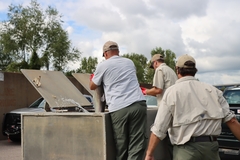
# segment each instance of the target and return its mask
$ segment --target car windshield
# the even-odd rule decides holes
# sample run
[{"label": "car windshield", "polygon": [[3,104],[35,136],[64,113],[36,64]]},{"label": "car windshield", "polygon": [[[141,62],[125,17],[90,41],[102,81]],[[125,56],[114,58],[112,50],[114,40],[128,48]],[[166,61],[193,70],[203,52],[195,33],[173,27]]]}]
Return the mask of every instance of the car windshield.
[{"label": "car windshield", "polygon": [[229,90],[225,91],[223,95],[229,104],[240,104],[240,90]]},{"label": "car windshield", "polygon": [[38,99],[32,103],[29,107],[30,108],[41,108],[39,106],[43,100],[42,96],[41,98]]},{"label": "car windshield", "polygon": [[91,103],[92,103],[91,98],[86,96],[84,97]]},{"label": "car windshield", "polygon": [[146,100],[146,104],[149,105],[153,105],[157,106],[157,98],[155,96],[145,95]]},{"label": "car windshield", "polygon": [[43,100],[42,101],[38,106],[38,108],[44,108],[45,106],[45,102],[47,101]]}]

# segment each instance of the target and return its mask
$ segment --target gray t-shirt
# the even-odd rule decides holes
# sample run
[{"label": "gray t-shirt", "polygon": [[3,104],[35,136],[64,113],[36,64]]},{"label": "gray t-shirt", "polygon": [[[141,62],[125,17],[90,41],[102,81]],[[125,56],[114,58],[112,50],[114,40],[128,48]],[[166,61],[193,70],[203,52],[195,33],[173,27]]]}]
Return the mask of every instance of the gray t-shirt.
[{"label": "gray t-shirt", "polygon": [[136,69],[134,64],[130,59],[118,56],[114,56],[98,64],[92,80],[96,85],[100,85],[103,81],[103,85],[105,94],[106,102],[108,106],[109,112],[113,112],[121,109],[126,107],[135,102],[145,100],[145,98],[140,89],[136,74]]}]

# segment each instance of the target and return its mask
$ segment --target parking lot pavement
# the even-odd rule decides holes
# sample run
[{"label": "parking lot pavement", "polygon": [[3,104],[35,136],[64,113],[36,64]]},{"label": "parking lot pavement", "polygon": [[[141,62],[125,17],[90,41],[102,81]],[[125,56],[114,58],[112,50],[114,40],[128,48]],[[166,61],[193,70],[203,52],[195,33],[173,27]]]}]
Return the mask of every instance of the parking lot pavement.
[{"label": "parking lot pavement", "polygon": [[[22,154],[21,143],[19,142],[20,143],[13,142],[9,140],[0,140],[0,160],[22,160]],[[225,158],[221,157],[221,160],[231,160],[228,158],[227,157]],[[230,159],[232,160],[239,160],[239,158],[235,159]]]},{"label": "parking lot pavement", "polygon": [[21,146],[21,142],[17,143],[7,140],[0,140],[0,160],[22,160]]}]

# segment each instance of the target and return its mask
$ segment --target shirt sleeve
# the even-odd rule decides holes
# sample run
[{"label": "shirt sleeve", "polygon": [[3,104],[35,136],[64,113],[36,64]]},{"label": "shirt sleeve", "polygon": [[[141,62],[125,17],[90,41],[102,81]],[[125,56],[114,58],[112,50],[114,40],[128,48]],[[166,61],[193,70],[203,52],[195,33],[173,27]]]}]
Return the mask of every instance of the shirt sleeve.
[{"label": "shirt sleeve", "polygon": [[92,82],[97,85],[99,86],[99,84],[100,86],[103,80],[104,73],[103,68],[105,67],[101,67],[104,65],[102,63],[104,62],[98,64],[94,73],[94,75],[92,79]]},{"label": "shirt sleeve", "polygon": [[164,75],[162,70],[160,69],[156,69],[153,80],[153,86],[160,89],[164,89]]},{"label": "shirt sleeve", "polygon": [[221,91],[218,91],[219,102],[222,107],[224,116],[223,121],[225,123],[229,121],[230,120],[235,117],[235,116],[234,112],[229,109],[229,105],[226,100],[223,96]]},{"label": "shirt sleeve", "polygon": [[169,107],[164,100],[162,100],[158,109],[156,117],[154,123],[151,128],[151,131],[161,140],[163,140],[166,136],[167,131],[170,127],[172,120],[172,115],[169,109]]}]

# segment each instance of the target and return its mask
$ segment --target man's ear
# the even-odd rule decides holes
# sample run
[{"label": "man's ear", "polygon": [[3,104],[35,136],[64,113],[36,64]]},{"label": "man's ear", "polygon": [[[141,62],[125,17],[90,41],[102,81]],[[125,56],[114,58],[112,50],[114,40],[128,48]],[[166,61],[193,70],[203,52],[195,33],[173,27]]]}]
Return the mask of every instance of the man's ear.
[{"label": "man's ear", "polygon": [[179,72],[178,74],[178,68],[176,66],[175,69],[178,76]]}]

